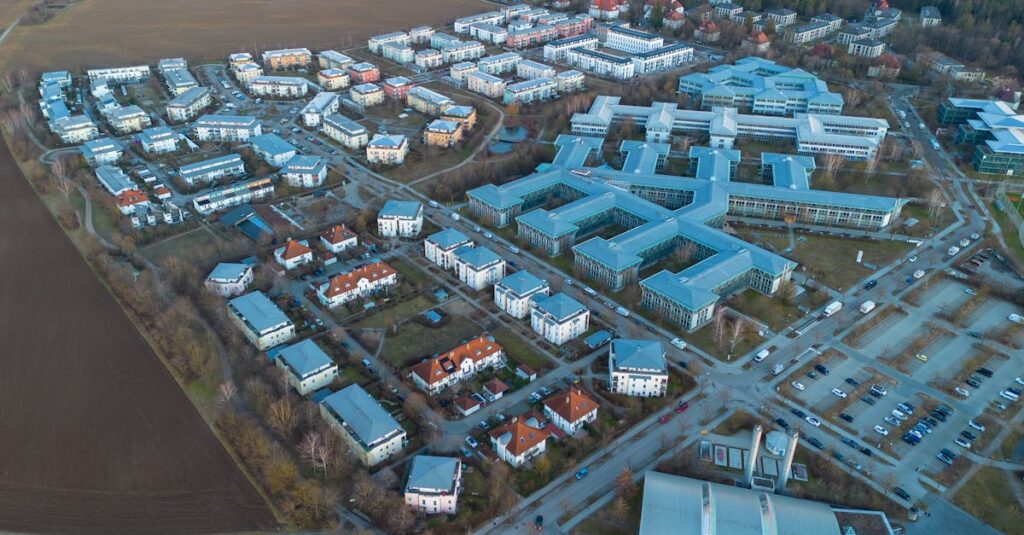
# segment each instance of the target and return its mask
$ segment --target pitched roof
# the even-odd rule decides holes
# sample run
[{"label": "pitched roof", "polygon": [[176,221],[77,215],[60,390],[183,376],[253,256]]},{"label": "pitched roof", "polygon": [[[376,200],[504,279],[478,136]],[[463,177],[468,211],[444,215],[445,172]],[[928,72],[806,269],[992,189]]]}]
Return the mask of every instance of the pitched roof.
[{"label": "pitched roof", "polygon": [[356,437],[366,445],[370,445],[396,432],[403,432],[401,427],[388,412],[383,409],[379,403],[357,384],[353,384],[329,396],[323,400],[322,404],[327,406],[345,422]]},{"label": "pitched roof", "polygon": [[326,284],[329,286],[324,293],[325,297],[329,299],[346,293],[357,287],[360,280],[365,279],[372,283],[390,276],[398,272],[388,264],[381,262],[375,262],[356,269],[350,272],[336,275],[329,280]]},{"label": "pitched roof", "polygon": [[405,489],[406,491],[422,489],[429,490],[454,491],[456,475],[458,471],[460,461],[454,457],[445,457],[425,455],[417,455],[413,459]]},{"label": "pitched roof", "polygon": [[569,422],[575,422],[599,408],[599,404],[594,401],[578,387],[571,387],[553,395],[544,401],[544,406]]},{"label": "pitched roof", "polygon": [[124,207],[131,206],[137,204],[148,202],[148,199],[144,193],[138,190],[130,189],[122,192],[117,195],[117,205]]},{"label": "pitched roof", "polygon": [[492,430],[489,435],[513,455],[519,456],[544,441],[548,436],[547,431],[536,426],[540,425],[535,417],[527,418],[516,417],[506,424]]},{"label": "pitched roof", "polygon": [[456,399],[455,403],[459,407],[464,411],[467,411],[471,409],[480,405],[478,401],[472,398],[467,395],[463,395]]},{"label": "pitched roof", "polygon": [[322,238],[329,243],[334,244],[338,244],[356,237],[355,233],[342,224],[334,225],[320,234]]},{"label": "pitched roof", "polygon": [[333,361],[312,339],[306,339],[301,342],[285,347],[277,354],[277,358],[283,362],[296,377],[304,378],[320,372],[334,365]]},{"label": "pitched roof", "polygon": [[477,363],[503,350],[502,346],[486,335],[482,335],[447,352],[424,361],[411,367],[410,372],[418,376],[430,386],[444,379],[459,369],[464,360],[470,359]]},{"label": "pitched roof", "polygon": [[509,388],[506,384],[499,379],[495,377],[485,383],[483,386],[487,391],[494,395],[507,391]]},{"label": "pitched roof", "polygon": [[285,260],[289,260],[306,254],[311,253],[311,249],[306,245],[296,240],[289,240],[283,248],[282,258]]}]

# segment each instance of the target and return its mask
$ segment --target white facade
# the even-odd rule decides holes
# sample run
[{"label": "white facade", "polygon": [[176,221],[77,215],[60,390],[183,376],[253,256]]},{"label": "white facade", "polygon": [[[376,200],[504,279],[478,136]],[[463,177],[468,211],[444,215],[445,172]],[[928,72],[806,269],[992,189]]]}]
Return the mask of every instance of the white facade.
[{"label": "white facade", "polygon": [[334,308],[353,300],[371,295],[398,284],[397,272],[390,266],[382,262],[376,262],[346,273],[338,274],[328,280],[317,288],[317,296],[321,304],[330,308]]},{"label": "white facade", "polygon": [[288,160],[281,172],[281,175],[289,186],[297,187],[310,188],[317,187],[323,184],[327,175],[327,169],[326,160],[320,156],[301,155],[297,155]]},{"label": "white facade", "polygon": [[322,417],[348,444],[357,457],[367,466],[373,466],[399,453],[407,445],[407,434],[379,403],[357,385],[351,385],[327,397],[320,404]]},{"label": "white facade", "polygon": [[261,124],[257,118],[244,116],[210,115],[204,115],[198,119],[194,125],[196,137],[199,141],[245,142],[252,138],[262,134]]},{"label": "white facade", "polygon": [[484,247],[464,247],[454,251],[454,266],[456,274],[460,281],[475,290],[482,290],[504,278],[506,270],[506,261],[489,249]]},{"label": "white facade", "polygon": [[504,17],[500,11],[491,11],[462,17],[455,20],[453,26],[455,33],[469,33],[471,26],[475,24],[481,23],[500,24],[504,22]]},{"label": "white facade", "polygon": [[115,108],[106,115],[111,127],[120,134],[123,134],[141,131],[152,124],[152,120],[146,112],[136,105]]},{"label": "white facade", "polygon": [[467,89],[473,92],[481,94],[490,98],[499,98],[503,96],[506,86],[506,82],[502,79],[492,75],[482,72],[473,72],[466,77]]},{"label": "white facade", "polygon": [[284,348],[276,355],[275,363],[283,372],[289,383],[300,395],[307,395],[331,384],[338,375],[338,365],[311,339],[307,339]]},{"label": "white facade", "polygon": [[251,343],[259,350],[265,350],[295,338],[295,326],[280,309],[268,298],[261,292],[252,292],[228,301],[227,305],[232,319]]},{"label": "white facade", "polygon": [[320,71],[317,76],[319,85],[326,91],[335,91],[339,89],[347,88],[350,84],[350,78],[348,72],[345,70],[335,68],[331,68]]},{"label": "white facade", "polygon": [[251,266],[246,264],[221,263],[214,268],[205,280],[205,286],[207,290],[224,297],[232,296],[244,293],[248,286],[254,279],[254,274]]},{"label": "white facade", "polygon": [[629,79],[635,77],[635,64],[629,59],[586,48],[572,48],[566,52],[565,60],[569,64],[582,70],[620,80]]},{"label": "white facade", "polygon": [[489,433],[492,449],[498,459],[506,462],[514,468],[522,467],[546,451],[546,440],[549,434],[542,427],[537,418],[532,416],[513,417],[512,421],[497,428]]},{"label": "white facade", "polygon": [[369,51],[376,54],[380,54],[383,46],[389,44],[409,45],[411,41],[409,35],[404,32],[393,32],[388,34],[378,35],[370,38],[367,43]]},{"label": "white facade", "polygon": [[357,150],[367,145],[369,141],[369,134],[367,129],[358,123],[341,115],[335,114],[324,118],[322,125],[322,132],[332,139],[340,143],[347,148]]},{"label": "white facade", "polygon": [[424,69],[431,69],[440,67],[444,64],[442,52],[432,49],[416,51],[413,62],[418,66]]},{"label": "white facade", "polygon": [[139,66],[109,68],[91,69],[87,71],[87,75],[91,81],[105,80],[108,85],[128,84],[132,84],[144,82],[150,78],[151,73],[149,65],[137,65]]},{"label": "white facade", "polygon": [[272,196],[275,190],[271,179],[265,177],[251,180],[229,186],[200,195],[194,198],[192,202],[196,211],[203,215],[207,215],[222,210]]},{"label": "white facade", "polygon": [[385,100],[385,93],[381,87],[372,83],[365,83],[353,87],[350,91],[350,97],[353,102],[365,108],[383,104]]},{"label": "white facade", "polygon": [[383,237],[414,237],[420,233],[423,223],[423,206],[417,201],[404,201],[388,200],[378,215],[378,234]]},{"label": "white facade", "polygon": [[358,246],[358,238],[356,234],[342,225],[336,225],[321,234],[320,239],[321,244],[330,252],[334,254],[339,254],[350,248]]},{"label": "white facade", "polygon": [[337,112],[339,108],[339,101],[337,93],[325,91],[318,94],[302,109],[301,114],[303,119],[303,123],[308,127],[315,127],[319,126],[324,116],[332,114]]},{"label": "white facade", "polygon": [[654,397],[666,395],[669,377],[664,348],[659,341],[648,340],[632,340],[619,338],[612,341],[609,356],[609,391],[616,394],[640,397]]},{"label": "white facade", "polygon": [[461,84],[466,82],[469,75],[479,70],[476,64],[471,62],[463,62],[452,65],[449,69],[449,75],[452,79]]},{"label": "white facade", "polygon": [[477,67],[480,72],[486,73],[492,75],[498,75],[503,73],[516,71],[517,65],[523,60],[519,54],[511,52],[508,52],[482,58],[477,62]]},{"label": "white facade", "polygon": [[469,34],[473,38],[487,43],[503,45],[508,35],[508,29],[498,25],[489,23],[478,23],[470,26]]},{"label": "white facade", "polygon": [[249,90],[253,95],[267,97],[299,98],[306,95],[309,88],[309,84],[304,78],[279,76],[256,76],[249,81],[248,86]]},{"label": "white facade", "polygon": [[546,280],[540,279],[523,270],[501,280],[494,286],[494,300],[499,309],[518,319],[522,319],[530,314],[534,298],[548,296],[550,292],[550,285]]},{"label": "white facade", "polygon": [[404,492],[404,500],[406,505],[415,510],[427,514],[455,514],[457,510],[458,497],[462,490],[462,476],[461,463],[458,458],[445,458],[420,455],[414,457],[412,466]]},{"label": "white facade", "polygon": [[448,47],[441,50],[444,63],[454,63],[480,59],[486,52],[484,45],[477,41],[465,41],[453,44]]},{"label": "white facade", "polygon": [[576,48],[596,49],[598,45],[598,37],[591,35],[584,35],[553,41],[545,44],[543,50],[543,60],[557,62],[564,61],[569,51]]},{"label": "white facade", "polygon": [[445,270],[449,270],[454,268],[454,254],[456,250],[464,246],[472,247],[475,243],[469,237],[455,229],[448,228],[427,237],[424,241],[424,255],[431,262]]},{"label": "white facade", "polygon": [[517,77],[528,80],[540,78],[553,78],[557,75],[555,69],[547,65],[530,60],[524,60],[516,64],[515,68]]},{"label": "white facade", "polygon": [[389,165],[397,165],[403,163],[405,158],[409,151],[409,145],[405,136],[399,135],[391,135],[375,134],[366,147],[366,156],[369,163]]},{"label": "white facade", "polygon": [[171,100],[166,107],[166,111],[169,121],[174,122],[184,122],[190,120],[195,117],[204,109],[212,104],[212,92],[207,88],[197,87],[186,91]]},{"label": "white facade", "polygon": [[535,332],[554,345],[561,345],[585,333],[589,328],[590,311],[581,304],[565,294],[560,293],[544,299],[535,299],[531,311],[531,327]]},{"label": "white facade", "polygon": [[288,270],[310,263],[314,260],[312,251],[305,240],[299,241],[289,240],[285,245],[274,250],[274,257],[276,262]]},{"label": "white facade", "polygon": [[58,135],[63,143],[68,144],[81,143],[98,137],[99,133],[98,128],[88,116],[84,115],[78,115],[61,118],[54,122],[53,128],[54,133]]},{"label": "white facade", "polygon": [[648,52],[652,50],[664,47],[664,39],[658,35],[631,29],[616,26],[608,29],[605,46],[613,49],[636,54]]},{"label": "white facade", "polygon": [[148,154],[162,154],[177,151],[178,138],[178,134],[169,128],[161,126],[148,129],[145,130],[137,136],[144,151]]}]

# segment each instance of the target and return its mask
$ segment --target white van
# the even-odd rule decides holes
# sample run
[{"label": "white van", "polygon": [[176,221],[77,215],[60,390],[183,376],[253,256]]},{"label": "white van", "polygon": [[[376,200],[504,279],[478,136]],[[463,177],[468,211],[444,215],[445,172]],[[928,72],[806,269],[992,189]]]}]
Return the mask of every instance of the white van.
[{"label": "white van", "polygon": [[755,355],[754,360],[756,362],[760,362],[764,360],[770,355],[770,351],[767,349],[763,349]]}]

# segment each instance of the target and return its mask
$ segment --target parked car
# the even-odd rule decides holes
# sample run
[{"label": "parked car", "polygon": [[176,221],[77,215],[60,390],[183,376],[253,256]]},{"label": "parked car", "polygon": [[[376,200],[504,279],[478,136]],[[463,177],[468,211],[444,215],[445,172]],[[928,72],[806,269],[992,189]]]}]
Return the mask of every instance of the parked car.
[{"label": "parked car", "polygon": [[870,393],[879,397],[885,396],[887,394],[887,390],[883,387],[877,384],[873,384],[870,389]]},{"label": "parked car", "polygon": [[584,467],[576,472],[574,476],[576,480],[581,480],[585,477],[586,477],[589,471],[588,468]]},{"label": "parked car", "polygon": [[829,372],[828,368],[821,364],[816,364],[814,367],[815,370],[822,374],[827,376],[831,372]]},{"label": "parked car", "polygon": [[888,436],[889,432],[886,428],[880,425],[874,425],[873,430],[883,436]]},{"label": "parked car", "polygon": [[779,418],[775,418],[775,423],[784,429],[789,429],[789,423],[784,420],[785,419]]},{"label": "parked car", "polygon": [[684,401],[677,406],[675,410],[676,413],[681,413],[688,409],[688,402]]},{"label": "parked car", "polygon": [[961,437],[957,437],[954,442],[957,445],[966,449],[970,449],[971,447],[971,443]]},{"label": "parked car", "polygon": [[823,449],[824,447],[823,443],[821,441],[814,437],[809,437],[805,439],[807,440],[807,442],[811,444],[813,446],[819,449]]},{"label": "parked car", "polygon": [[791,413],[798,417],[799,418],[803,418],[807,415],[802,410],[794,408],[795,409],[791,409]]},{"label": "parked car", "polygon": [[840,398],[845,398],[847,397],[847,393],[842,390],[838,388],[834,388],[831,392],[836,396]]},{"label": "parked car", "polygon": [[845,413],[840,413],[839,416],[842,420],[852,423],[855,419],[850,415],[844,412]]},{"label": "parked car", "polygon": [[958,386],[953,389],[955,393],[956,393],[965,398],[969,397],[970,396],[970,392],[963,388]]},{"label": "parked car", "polygon": [[968,431],[964,430],[965,431],[961,431],[960,435],[965,439],[970,441],[974,441],[977,437],[972,433]]},{"label": "parked car", "polygon": [[903,489],[899,487],[894,487],[893,492],[896,496],[904,500],[909,501],[911,496]]},{"label": "parked car", "polygon": [[985,426],[977,422],[973,419],[968,421],[968,425],[974,429],[980,432],[984,432],[985,430]]},{"label": "parked car", "polygon": [[845,381],[848,384],[854,387],[858,387],[859,386],[859,382],[852,378],[846,378]]},{"label": "parked car", "polygon": [[795,381],[794,380],[791,384],[792,387],[799,391],[805,391],[805,387],[802,383]]},{"label": "parked car", "polygon": [[901,421],[897,419],[892,416],[887,416],[883,418],[885,422],[896,427],[898,427],[901,425]]},{"label": "parked car", "polygon": [[872,406],[876,404],[877,402],[875,398],[868,396],[864,396],[860,399],[864,402]]},{"label": "parked car", "polygon": [[465,441],[471,448],[476,449],[479,445],[477,441],[472,437],[471,436],[467,436],[465,440]]},{"label": "parked car", "polygon": [[806,418],[805,416],[805,421],[809,424],[815,427],[820,427],[821,423],[821,421],[817,418],[813,416],[807,416]]}]

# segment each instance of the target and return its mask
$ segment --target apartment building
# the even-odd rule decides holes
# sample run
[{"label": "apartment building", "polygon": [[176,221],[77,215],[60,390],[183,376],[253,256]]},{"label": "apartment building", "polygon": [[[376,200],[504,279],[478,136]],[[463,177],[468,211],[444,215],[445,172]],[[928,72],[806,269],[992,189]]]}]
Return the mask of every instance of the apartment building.
[{"label": "apartment building", "polygon": [[246,181],[212,191],[198,196],[193,199],[193,206],[201,215],[208,215],[226,209],[271,197],[274,193],[274,186],[271,179],[265,177]]},{"label": "apartment building", "polygon": [[281,176],[287,184],[293,187],[313,188],[322,185],[326,179],[327,173],[327,162],[325,158],[319,156],[307,155],[296,155],[289,159],[281,171]]},{"label": "apartment building", "polygon": [[516,77],[527,80],[531,80],[539,78],[554,78],[557,74],[555,69],[545,64],[530,60],[524,60],[519,62],[515,65]]},{"label": "apartment building", "polygon": [[122,85],[142,83],[148,81],[151,76],[151,71],[149,65],[139,65],[135,66],[91,69],[87,70],[86,74],[91,82],[103,81],[108,85]]},{"label": "apartment building", "polygon": [[481,94],[490,98],[500,98],[504,95],[506,84],[505,80],[483,72],[472,72],[466,77],[467,89],[470,91]]},{"label": "apartment building", "polygon": [[430,38],[434,33],[434,29],[429,26],[420,26],[412,28],[409,32],[410,44],[418,45],[429,44]]},{"label": "apartment building", "polygon": [[229,142],[245,142],[252,138],[262,134],[261,125],[257,117],[206,114],[200,117],[193,125],[197,140],[202,141]]},{"label": "apartment building", "polygon": [[463,126],[461,122],[437,119],[426,125],[423,135],[423,141],[425,145],[447,148],[454,146],[463,140],[464,132]]},{"label": "apartment building", "polygon": [[408,377],[416,386],[430,395],[434,395],[455,384],[475,376],[485,370],[502,368],[505,364],[505,353],[503,347],[492,338],[486,335],[481,335],[440,355],[425,359],[409,368]]},{"label": "apartment building", "polygon": [[326,387],[331,384],[338,375],[338,365],[311,339],[307,339],[285,347],[278,351],[274,359],[276,364],[284,373],[289,385],[296,390],[299,394],[304,396]]},{"label": "apartment building", "polygon": [[608,28],[605,46],[609,48],[629,53],[636,54],[647,52],[664,47],[664,40],[661,36],[621,26],[613,26]]},{"label": "apartment building", "polygon": [[117,139],[106,137],[96,139],[88,140],[79,146],[79,150],[88,165],[96,167],[103,165],[115,164],[122,156],[124,150],[122,145]]},{"label": "apartment building", "polygon": [[498,308],[517,319],[522,319],[530,314],[534,298],[550,296],[550,286],[548,282],[533,275],[525,270],[521,270],[500,280],[494,287],[494,300]]},{"label": "apartment building", "polygon": [[371,83],[364,83],[352,87],[350,91],[350,97],[353,102],[362,107],[366,108],[383,104],[385,100],[385,94],[383,89],[378,85]]},{"label": "apartment building", "polygon": [[592,49],[579,47],[568,50],[565,59],[568,64],[584,71],[619,80],[626,80],[636,76],[635,65],[630,58],[610,54]]},{"label": "apartment building", "polygon": [[244,163],[239,154],[230,154],[225,156],[218,157],[182,166],[178,170],[180,176],[189,186],[193,186],[210,183],[226,177],[245,176]]},{"label": "apartment building", "polygon": [[557,97],[557,84],[555,80],[550,78],[538,78],[521,82],[506,85],[503,95],[503,104],[510,104],[515,103],[522,104],[529,104],[550,99]]},{"label": "apartment building", "polygon": [[404,201],[391,199],[387,201],[379,212],[377,220],[378,226],[378,234],[383,237],[392,237],[409,238],[417,236],[422,229],[423,221],[423,208],[421,203],[414,201]]},{"label": "apartment building", "polygon": [[674,69],[693,60],[693,48],[680,43],[675,43],[646,52],[633,55],[630,59],[634,65],[634,75],[641,76]]},{"label": "apartment building", "polygon": [[498,11],[491,11],[480,13],[455,19],[453,26],[456,33],[468,34],[474,24],[484,23],[499,24],[505,22],[504,16]]},{"label": "apartment building", "polygon": [[398,284],[398,278],[397,271],[389,265],[378,261],[357,268],[349,272],[335,275],[317,288],[317,296],[321,304],[330,308],[335,308],[345,303],[378,294]]},{"label": "apartment building", "polygon": [[178,140],[178,134],[166,126],[156,126],[158,127],[147,128],[138,134],[137,138],[143,149],[148,154],[163,154],[173,152],[177,150]]},{"label": "apartment building", "polygon": [[518,30],[510,31],[505,42],[505,47],[519,49],[539,46],[556,39],[559,37],[558,29],[554,26],[550,25],[539,24],[535,26]]},{"label": "apartment building", "polygon": [[205,109],[211,105],[213,100],[211,91],[207,88],[203,87],[197,87],[187,90],[170,100],[166,107],[166,111],[169,121],[176,123],[186,122],[196,117]]},{"label": "apartment building", "polygon": [[350,79],[348,71],[334,67],[319,71],[317,77],[319,85],[326,91],[334,91],[349,87],[350,83]]},{"label": "apartment building", "polygon": [[351,64],[348,68],[349,75],[352,83],[357,84],[372,83],[380,80],[380,72],[377,66],[366,62]]},{"label": "apartment building", "polygon": [[923,6],[920,10],[920,15],[919,17],[921,28],[927,28],[941,25],[942,21],[941,11],[935,6]]},{"label": "apartment building", "polygon": [[464,106],[457,105],[446,107],[439,118],[443,120],[457,122],[462,124],[464,131],[470,131],[475,126],[477,119],[477,113],[474,107],[468,105]]},{"label": "apartment building", "polygon": [[322,132],[332,139],[340,143],[347,148],[357,150],[367,145],[369,141],[369,133],[367,129],[360,124],[348,118],[338,114],[332,114],[324,118],[322,126]]},{"label": "apartment building", "polygon": [[539,335],[552,344],[559,346],[585,333],[589,329],[590,312],[586,307],[565,293],[558,293],[553,295],[545,297],[536,296],[533,300],[533,306],[531,310],[531,327]]},{"label": "apartment building", "polygon": [[228,56],[228,66],[230,70],[235,70],[242,65],[250,63],[254,63],[254,57],[249,53],[241,52],[239,53],[233,53]]},{"label": "apartment building", "polygon": [[233,71],[236,79],[242,86],[246,87],[256,78],[264,75],[264,71],[262,67],[255,63],[248,63],[240,66]]},{"label": "apartment building", "polygon": [[343,70],[355,62],[352,58],[340,52],[333,50],[327,50],[321,52],[318,56],[319,69],[334,69]]},{"label": "apartment building", "polygon": [[242,294],[254,280],[254,273],[251,265],[242,263],[219,263],[208,275],[203,284],[207,290],[223,297],[229,297]]},{"label": "apartment building", "polygon": [[248,88],[251,93],[256,96],[282,98],[299,98],[304,96],[308,93],[309,87],[308,81],[301,77],[271,76],[264,75],[252,78],[248,83]]},{"label": "apartment building", "polygon": [[245,337],[255,346],[257,350],[263,351],[289,341],[295,337],[295,329],[294,325],[275,303],[261,292],[256,291],[232,299],[227,302],[229,316],[242,332]]},{"label": "apartment building", "polygon": [[468,62],[460,62],[449,67],[449,75],[452,79],[460,84],[460,85],[465,83],[469,75],[479,70],[476,63]]},{"label": "apartment building", "polygon": [[598,37],[591,35],[581,35],[557,40],[545,44],[543,48],[543,57],[545,61],[560,62],[565,61],[568,53],[571,49],[582,48],[594,50],[598,47]]},{"label": "apartment building", "polygon": [[386,165],[398,165],[402,164],[409,151],[409,144],[407,138],[403,135],[375,134],[366,146],[366,155],[368,163]]},{"label": "apartment building", "polygon": [[453,44],[460,43],[461,39],[458,37],[442,32],[435,32],[430,39],[430,47],[437,50],[442,50]]},{"label": "apartment building", "polygon": [[408,93],[414,86],[413,82],[408,78],[399,76],[386,79],[383,85],[383,90],[386,97],[394,100],[405,101]]},{"label": "apartment building", "polygon": [[486,52],[484,45],[477,41],[459,41],[461,42],[451,44],[441,50],[443,61],[448,64],[468,61],[477,60],[483,56]]},{"label": "apartment building", "polygon": [[504,278],[507,264],[505,260],[487,247],[473,247],[465,246],[453,251],[453,263],[456,276],[462,282],[474,290],[482,290]]},{"label": "apartment building", "polygon": [[439,116],[446,109],[451,106],[455,105],[455,101],[446,96],[422,86],[416,86],[409,90],[406,97],[408,106],[428,116]]},{"label": "apartment building", "polygon": [[439,68],[444,64],[442,52],[432,49],[423,49],[415,52],[414,59],[414,63],[419,67],[423,69],[432,69]]},{"label": "apartment building", "polygon": [[358,239],[357,235],[343,224],[336,224],[321,233],[319,240],[326,250],[333,254],[338,254],[343,252],[358,245]]},{"label": "apartment building", "polygon": [[96,169],[95,174],[100,185],[112,196],[116,196],[126,191],[139,189],[137,185],[119,167],[106,165],[102,165]]},{"label": "apartment building", "polygon": [[371,53],[380,54],[383,46],[387,44],[395,44],[407,46],[411,43],[410,36],[404,32],[393,32],[390,33],[374,36],[367,41],[368,48]]},{"label": "apartment building", "polygon": [[425,455],[417,455],[413,459],[404,488],[404,500],[406,505],[419,512],[426,514],[456,514],[458,505],[458,498],[462,490],[462,463],[457,457],[444,457]]},{"label": "apartment building", "polygon": [[477,63],[477,69],[481,72],[496,76],[504,73],[516,71],[518,64],[522,61],[522,57],[518,54],[511,52],[508,52],[482,58]]},{"label": "apartment building", "polygon": [[669,374],[664,347],[659,341],[617,338],[611,342],[608,360],[609,377],[608,379],[609,391],[615,394],[637,397],[659,397],[666,394],[669,380]]},{"label": "apartment building", "polygon": [[401,65],[405,65],[414,62],[415,58],[415,50],[409,46],[396,43],[387,43],[381,47],[381,55],[385,58]]},{"label": "apartment building", "polygon": [[469,35],[473,38],[482,42],[492,44],[504,44],[507,38],[509,33],[508,29],[498,25],[490,23],[477,23],[470,26]]},{"label": "apartment building", "polygon": [[337,113],[339,106],[339,100],[337,92],[324,91],[319,93],[306,104],[301,111],[302,120],[305,126],[314,128],[319,126],[325,116]]},{"label": "apartment building", "polygon": [[796,23],[797,13],[792,10],[784,8],[768,10],[763,13],[767,19],[774,21],[776,28],[781,29]]},{"label": "apartment building", "polygon": [[294,48],[290,49],[271,50],[263,52],[261,57],[263,66],[271,70],[279,70],[301,68],[307,67],[311,64],[312,58],[311,52],[305,48]]},{"label": "apartment building", "polygon": [[431,262],[445,270],[454,269],[454,252],[464,246],[472,247],[474,243],[470,238],[458,230],[453,228],[446,228],[427,237],[424,241],[424,255]]},{"label": "apartment building", "polygon": [[353,384],[325,398],[320,404],[322,416],[337,433],[346,441],[359,460],[367,466],[374,466],[399,453],[407,444],[407,434],[398,422],[373,398],[357,384]]},{"label": "apartment building", "polygon": [[119,134],[126,134],[135,132],[139,132],[149,127],[152,123],[150,116],[137,105],[130,105],[113,109],[108,112],[107,117],[110,126]]},{"label": "apartment building", "polygon": [[274,167],[282,167],[293,157],[297,154],[297,149],[292,145],[276,134],[271,133],[264,134],[251,138],[250,142],[254,153],[268,164]]},{"label": "apartment building", "polygon": [[881,56],[885,49],[885,44],[877,39],[863,39],[851,43],[848,47],[848,52],[850,55],[868,58],[875,58]]}]

